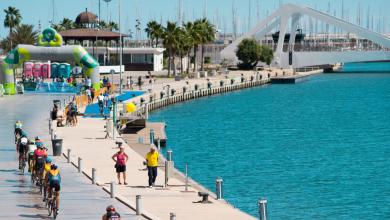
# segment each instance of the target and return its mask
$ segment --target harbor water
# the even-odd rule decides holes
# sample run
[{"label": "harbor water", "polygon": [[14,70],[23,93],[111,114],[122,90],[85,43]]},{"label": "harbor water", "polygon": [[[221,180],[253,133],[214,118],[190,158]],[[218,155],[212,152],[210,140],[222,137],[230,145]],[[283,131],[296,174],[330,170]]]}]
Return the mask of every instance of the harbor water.
[{"label": "harbor water", "polygon": [[[176,168],[184,172],[186,163],[189,163],[189,176],[199,183],[215,192],[215,177],[222,177],[224,182],[224,198],[241,210],[259,218],[257,200],[261,197],[268,199],[268,215],[270,219],[390,219],[390,137],[390,73],[336,73],[311,76],[310,81],[298,84],[268,85],[191,100],[155,110],[149,115],[151,122],[164,120],[167,124],[166,132],[169,139],[166,149],[172,149]],[[355,68],[354,64],[344,69]]]}]

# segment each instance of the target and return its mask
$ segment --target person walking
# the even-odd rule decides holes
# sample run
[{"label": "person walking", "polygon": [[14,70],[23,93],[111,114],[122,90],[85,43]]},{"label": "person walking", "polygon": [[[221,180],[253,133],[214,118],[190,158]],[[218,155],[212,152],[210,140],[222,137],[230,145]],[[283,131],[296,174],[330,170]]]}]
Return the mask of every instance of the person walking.
[{"label": "person walking", "polygon": [[148,184],[149,182],[149,187],[154,187],[156,178],[157,176],[157,170],[159,155],[157,151],[155,151],[155,146],[153,145],[151,145],[150,152],[147,153],[146,157],[148,172],[149,179]]},{"label": "person walking", "polygon": [[127,77],[127,89],[130,90],[130,77]]},{"label": "person walking", "polygon": [[113,155],[112,158],[116,164],[115,166],[118,179],[119,182],[117,183],[120,185],[122,184],[120,180],[120,173],[124,173],[123,174],[124,185],[127,185],[126,178],[126,162],[127,162],[129,158],[127,154],[124,151],[124,146],[120,146],[120,151]]},{"label": "person walking", "polygon": [[133,85],[134,81],[132,80],[132,76],[130,76],[130,90],[133,90]]},{"label": "person walking", "polygon": [[86,93],[88,97],[88,105],[91,105],[91,101],[92,103],[91,98],[91,91],[88,87],[86,90]]},{"label": "person walking", "polygon": [[91,90],[91,104],[93,105],[94,100],[95,96],[95,88],[91,87],[90,92]]},{"label": "person walking", "polygon": [[142,78],[140,74],[138,78],[139,90],[142,90],[141,85],[142,87]]},{"label": "person walking", "polygon": [[153,91],[153,87],[154,83],[155,80],[154,80],[153,76],[151,76],[149,82],[151,86],[151,91]]}]

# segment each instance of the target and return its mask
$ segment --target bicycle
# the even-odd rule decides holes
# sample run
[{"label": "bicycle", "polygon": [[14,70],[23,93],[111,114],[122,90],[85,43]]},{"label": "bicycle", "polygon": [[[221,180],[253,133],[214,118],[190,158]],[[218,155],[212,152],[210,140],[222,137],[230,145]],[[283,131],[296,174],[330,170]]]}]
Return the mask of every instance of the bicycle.
[{"label": "bicycle", "polygon": [[99,103],[99,110],[103,116],[104,110],[104,105],[100,100]]},{"label": "bicycle", "polygon": [[33,162],[32,160],[30,164],[31,176],[31,186],[33,186],[35,182],[35,177],[34,179],[35,175],[35,170],[34,169]]},{"label": "bicycle", "polygon": [[56,192],[52,190],[52,198],[50,199],[49,210],[48,208],[49,214],[50,217],[51,213],[53,213],[53,217],[55,220],[58,214],[57,211],[58,211],[57,202],[57,194]]},{"label": "bicycle", "polygon": [[41,196],[43,193],[43,180],[41,180],[41,173],[39,173],[38,178],[38,185],[40,190],[39,193]]},{"label": "bicycle", "polygon": [[24,152],[22,155],[22,156],[21,160],[22,158],[21,162],[20,167],[21,165],[21,172],[24,173],[24,170],[26,165],[26,161],[24,156]]}]

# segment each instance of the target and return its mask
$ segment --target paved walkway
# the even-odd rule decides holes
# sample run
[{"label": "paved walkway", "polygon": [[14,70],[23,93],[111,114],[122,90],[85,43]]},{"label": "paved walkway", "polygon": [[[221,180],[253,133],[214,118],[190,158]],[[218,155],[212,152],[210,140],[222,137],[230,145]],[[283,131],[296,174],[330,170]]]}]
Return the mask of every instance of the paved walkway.
[{"label": "paved walkway", "polygon": [[17,153],[15,149],[13,130],[13,126],[16,120],[21,120],[25,131],[32,140],[36,136],[40,136],[43,141],[49,148],[49,155],[58,166],[62,174],[60,213],[57,219],[100,219],[105,212],[105,208],[109,205],[114,205],[119,213],[123,216],[123,219],[146,219],[135,215],[134,211],[124,205],[115,199],[111,199],[109,194],[105,192],[102,188],[91,184],[90,180],[83,174],[77,173],[77,169],[72,165],[67,163],[65,157],[52,157],[52,152],[48,127],[47,119],[49,115],[49,111],[52,107],[52,99],[65,99],[70,95],[25,94],[26,95],[5,96],[0,99],[0,197],[1,203],[0,208],[1,218],[8,219],[53,219],[48,217],[47,210],[43,207],[42,196],[38,195],[38,188],[30,185],[30,177],[27,173],[23,174],[18,170]]},{"label": "paved walkway", "polygon": [[[222,201],[216,200],[210,196],[209,199],[214,203],[210,204],[201,204],[195,203],[201,199],[197,194],[199,187],[189,187],[190,193],[183,193],[184,189],[183,177],[179,176],[169,179],[168,188],[162,188],[165,174],[163,169],[159,169],[155,188],[146,188],[148,177],[146,171],[141,171],[146,167],[142,165],[146,155],[139,154],[134,150],[136,147],[138,152],[142,152],[142,147],[146,153],[150,147],[148,134],[147,136],[143,136],[144,144],[138,144],[138,139],[135,137],[128,137],[128,145],[124,150],[130,156],[127,166],[127,181],[130,185],[116,185],[116,197],[135,208],[135,195],[142,195],[142,201],[143,213],[147,216],[153,219],[161,219],[168,220],[170,212],[176,212],[178,219],[194,220],[205,219],[246,220],[244,219],[252,220],[256,218],[245,213]],[[108,183],[112,181],[118,182],[111,156],[118,152],[115,142],[124,140],[118,140],[104,139],[105,134],[104,130],[105,121],[101,118],[79,118],[79,125],[75,127],[58,128],[58,134],[60,138],[64,139],[64,149],[72,148],[72,161],[76,161],[78,157],[83,157],[83,170],[87,175],[91,175],[92,168],[97,168],[97,177],[98,185],[109,191]],[[154,93],[158,95],[165,85],[169,84],[173,88],[178,90],[187,84],[185,81],[174,81],[174,79],[162,79],[155,87]],[[206,78],[188,80],[191,86],[196,83],[201,85],[207,83]],[[125,103],[136,101],[138,102],[141,97],[148,101],[150,93],[147,93],[135,98],[125,101]],[[219,80],[225,79],[225,75],[224,76],[210,77],[210,81],[215,85],[219,85]],[[231,76],[236,75],[236,81],[240,81],[241,72],[235,72],[228,75]],[[253,71],[244,72],[245,77],[253,76]],[[149,87],[142,86],[145,90]]]}]

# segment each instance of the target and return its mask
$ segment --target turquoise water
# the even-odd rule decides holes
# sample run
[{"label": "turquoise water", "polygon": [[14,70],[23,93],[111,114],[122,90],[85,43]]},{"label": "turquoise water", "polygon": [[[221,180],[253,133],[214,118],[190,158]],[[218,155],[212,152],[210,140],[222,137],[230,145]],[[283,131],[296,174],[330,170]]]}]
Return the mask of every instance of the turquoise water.
[{"label": "turquoise water", "polygon": [[345,73],[343,74],[327,74],[312,76],[309,82],[292,85],[269,85],[192,100],[155,110],[149,116],[151,121],[161,121],[163,117],[167,124],[168,148],[173,150],[175,167],[185,172],[185,163],[189,162],[189,175],[196,181],[215,192],[215,178],[221,176],[224,181],[224,198],[242,210],[259,218],[257,199],[262,196],[268,200],[268,214],[270,219],[390,219],[390,150],[389,146],[390,98],[390,74],[359,74]]}]

